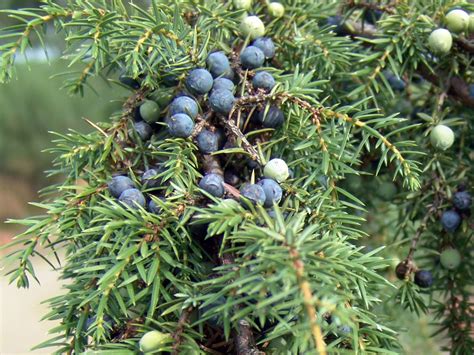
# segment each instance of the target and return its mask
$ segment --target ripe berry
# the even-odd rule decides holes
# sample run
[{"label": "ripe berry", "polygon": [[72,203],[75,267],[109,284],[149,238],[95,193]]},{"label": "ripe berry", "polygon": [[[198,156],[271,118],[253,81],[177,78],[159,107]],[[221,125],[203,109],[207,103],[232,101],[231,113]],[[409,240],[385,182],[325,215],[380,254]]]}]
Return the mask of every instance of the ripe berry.
[{"label": "ripe berry", "polygon": [[110,182],[108,184],[108,188],[110,193],[113,197],[118,198],[125,190],[134,188],[135,186],[134,182],[128,177],[126,176],[114,176]]},{"label": "ripe berry", "polygon": [[429,288],[433,283],[433,276],[431,272],[426,270],[418,270],[415,274],[414,280],[415,284],[422,288]]},{"label": "ripe berry", "polygon": [[198,147],[200,151],[206,154],[209,154],[218,150],[219,146],[218,141],[219,141],[218,136],[216,133],[206,130],[202,130],[198,135],[196,138],[197,144]]},{"label": "ripe berry", "polygon": [[140,106],[139,111],[140,109],[140,115],[147,123],[151,123],[156,122],[159,118],[160,112],[160,108],[157,103],[151,100],[145,100]]},{"label": "ripe berry", "polygon": [[240,60],[243,68],[248,69],[254,69],[262,66],[265,60],[265,56],[262,50],[254,46],[247,46],[242,52],[240,56]]},{"label": "ripe berry", "polygon": [[456,9],[451,11],[445,16],[445,21],[446,25],[449,30],[450,31],[454,33],[460,33],[468,29],[469,25],[469,20],[470,22],[469,16],[466,12],[460,9]]},{"label": "ripe berry", "polygon": [[224,188],[224,181],[221,175],[211,173],[206,175],[201,179],[199,183],[199,187],[215,197],[221,197],[223,196],[225,191]]},{"label": "ripe berry", "polygon": [[264,175],[265,177],[273,179],[280,183],[286,180],[289,176],[289,170],[287,165],[285,161],[281,159],[276,158],[271,160],[265,165],[264,170]]},{"label": "ripe berry", "polygon": [[284,114],[278,107],[274,106],[270,106],[269,108],[266,108],[258,112],[257,119],[265,128],[277,128],[281,126],[283,124],[284,120]]},{"label": "ripe berry", "polygon": [[469,210],[471,206],[472,200],[471,196],[468,191],[459,191],[454,194],[453,199],[453,204],[456,209],[460,211],[467,211]]},{"label": "ripe berry", "polygon": [[386,69],[383,73],[389,84],[392,88],[393,89],[397,91],[402,91],[405,89],[406,85],[404,81],[398,77],[394,75],[391,71],[387,70]]},{"label": "ripe berry", "polygon": [[346,28],[344,22],[344,18],[339,15],[335,15],[337,16],[332,16],[327,18],[326,23],[327,26],[329,26],[333,27],[333,31],[339,36],[343,36],[347,34]]},{"label": "ripe berry", "polygon": [[227,57],[224,52],[214,52],[210,54],[207,58],[206,63],[209,70],[213,77],[218,77],[222,76],[226,77],[232,74],[232,72],[229,61]]},{"label": "ripe berry", "polygon": [[454,133],[451,128],[445,125],[440,124],[433,128],[430,134],[430,140],[433,147],[441,150],[445,150],[449,148],[453,145],[454,141]]},{"label": "ripe berry", "polygon": [[151,199],[148,204],[148,211],[154,214],[160,214],[160,213],[162,209],[160,205],[156,203],[153,199]]},{"label": "ripe berry", "polygon": [[257,184],[262,187],[266,198],[264,203],[264,207],[272,207],[274,203],[278,204],[280,201],[282,197],[282,190],[279,184],[275,181],[271,179],[261,179]]},{"label": "ripe berry", "polygon": [[250,37],[250,39],[254,39],[263,36],[265,32],[265,26],[261,20],[256,16],[246,16],[242,21],[240,25],[240,30],[243,36],[246,37]]},{"label": "ripe berry", "polygon": [[252,4],[252,0],[233,0],[233,5],[238,9],[248,10],[251,8]]},{"label": "ripe berry", "polygon": [[270,2],[272,3],[268,4],[268,12],[270,15],[271,16],[275,18],[279,18],[283,16],[285,12],[285,8],[281,3],[277,2]]},{"label": "ripe berry", "polygon": [[169,107],[169,113],[171,116],[179,113],[183,113],[187,115],[193,119],[195,119],[199,111],[197,102],[193,99],[187,96],[181,96],[174,99],[171,103]]},{"label": "ripe berry", "polygon": [[173,340],[171,336],[167,334],[154,330],[148,332],[143,335],[139,342],[140,351],[146,353],[155,352],[159,350],[161,346]]},{"label": "ripe berry", "polygon": [[213,83],[213,78],[211,74],[207,70],[203,69],[193,69],[189,74],[186,80],[186,86],[193,94],[198,95],[203,95],[207,93],[211,90]]},{"label": "ripe berry", "polygon": [[448,30],[439,28],[433,31],[430,35],[428,39],[428,44],[432,51],[436,54],[445,54],[449,52],[452,46],[452,42],[453,42],[451,33]]},{"label": "ripe berry", "polygon": [[144,188],[148,189],[151,188],[156,188],[161,186],[162,184],[162,178],[158,176],[163,172],[158,169],[157,169],[151,168],[153,169],[149,169],[144,172],[141,178],[141,182]]},{"label": "ripe berry", "polygon": [[228,90],[213,90],[209,98],[209,103],[213,111],[226,115],[231,111],[233,106],[235,102],[235,98],[232,92]]},{"label": "ripe berry", "polygon": [[441,223],[444,229],[448,232],[454,232],[460,226],[461,222],[461,216],[456,211],[452,210],[444,211],[441,217]]},{"label": "ripe berry", "polygon": [[402,261],[396,266],[395,271],[397,278],[401,280],[404,280],[406,275],[410,272],[410,265],[408,265],[406,261]]},{"label": "ripe berry", "polygon": [[337,331],[340,336],[347,336],[351,334],[352,332],[352,330],[350,326],[346,325],[342,325],[337,328]]},{"label": "ripe berry", "polygon": [[135,123],[134,124],[134,128],[140,138],[144,141],[149,140],[153,132],[152,128],[149,124],[144,121],[140,121]]},{"label": "ripe berry", "polygon": [[244,184],[241,188],[240,190],[241,196],[249,200],[254,204],[258,204],[262,205],[265,203],[266,199],[265,193],[263,189],[260,185],[254,184]]},{"label": "ripe berry", "polygon": [[256,88],[261,88],[270,91],[275,85],[275,80],[271,74],[265,71],[261,71],[256,73],[252,81],[253,86]]},{"label": "ripe berry", "polygon": [[167,119],[167,121],[169,128],[169,132],[172,136],[185,138],[190,136],[192,134],[194,127],[194,123],[188,115],[184,114],[176,114]]},{"label": "ripe berry", "polygon": [[123,84],[135,90],[140,88],[140,83],[136,80],[129,76],[125,74],[121,74],[119,77],[119,81]]},{"label": "ripe berry", "polygon": [[270,59],[274,57],[276,49],[274,44],[271,38],[267,37],[261,37],[256,39],[255,39],[252,44],[254,46],[260,49],[264,54],[266,59]]},{"label": "ripe berry", "polygon": [[461,256],[460,252],[456,249],[452,248],[447,248],[441,253],[440,258],[441,265],[445,268],[449,270],[453,270],[457,268],[460,265],[461,261]]},{"label": "ripe berry", "polygon": [[230,80],[226,78],[215,78],[213,84],[212,92],[220,90],[227,90],[231,92],[234,92],[235,87],[233,82]]},{"label": "ripe berry", "polygon": [[369,23],[371,24],[375,24],[382,16],[383,15],[383,11],[379,10],[375,10],[367,9],[364,13],[364,20]]},{"label": "ripe berry", "polygon": [[146,202],[145,198],[141,192],[137,189],[135,188],[131,188],[122,192],[118,200],[127,206],[136,209],[139,207],[137,206],[145,207]]}]

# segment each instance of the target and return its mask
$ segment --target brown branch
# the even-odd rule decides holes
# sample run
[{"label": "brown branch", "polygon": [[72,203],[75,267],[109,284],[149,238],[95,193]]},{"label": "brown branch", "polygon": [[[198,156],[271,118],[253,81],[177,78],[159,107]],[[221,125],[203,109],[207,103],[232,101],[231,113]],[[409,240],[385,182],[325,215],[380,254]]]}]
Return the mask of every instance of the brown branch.
[{"label": "brown branch", "polygon": [[184,331],[185,326],[188,321],[188,319],[193,309],[192,307],[188,307],[182,312],[178,321],[177,327],[176,330],[172,336],[174,338],[175,342],[173,345],[173,350],[172,354],[175,355],[179,355],[179,351],[183,338],[182,340],[182,335]]},{"label": "brown branch", "polygon": [[[447,73],[439,71],[436,73],[432,72],[425,64],[421,64],[418,69],[418,73],[426,80],[438,87],[446,86],[446,90],[449,95],[457,100],[467,107],[474,108],[474,97],[470,96],[469,91],[469,86],[462,78],[458,77],[451,77],[450,79]],[[439,78],[449,78],[445,83]]]},{"label": "brown branch", "polygon": [[[234,332],[235,334],[234,340],[235,350],[235,354],[239,355],[243,355],[258,354],[259,352],[255,345],[254,337],[249,323],[242,319],[238,321],[238,330]],[[230,265],[234,264],[234,256],[230,253],[224,253],[219,259],[221,265]],[[239,306],[235,306],[233,310],[237,311],[239,310]]]},{"label": "brown branch", "polygon": [[261,164],[263,164],[256,150],[253,146],[247,139],[237,126],[232,118],[232,116],[235,111],[234,108],[229,115],[229,118],[219,115],[221,121],[226,128],[237,138],[241,141],[243,149],[250,154],[251,158]]},{"label": "brown branch", "polygon": [[473,54],[474,52],[474,42],[473,42],[461,37],[462,38],[457,38],[455,41],[458,45],[460,47],[467,52]]}]

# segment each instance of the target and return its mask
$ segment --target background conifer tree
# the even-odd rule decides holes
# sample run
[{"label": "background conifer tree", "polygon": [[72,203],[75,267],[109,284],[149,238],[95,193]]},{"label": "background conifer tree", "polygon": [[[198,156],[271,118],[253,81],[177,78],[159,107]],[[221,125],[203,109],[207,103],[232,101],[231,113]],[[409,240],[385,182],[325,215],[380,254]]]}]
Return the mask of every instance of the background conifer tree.
[{"label": "background conifer tree", "polygon": [[[10,279],[22,288],[36,278],[31,258],[38,257],[57,269],[66,290],[50,300],[47,319],[60,321],[51,338],[37,347],[54,347],[58,353],[154,353],[197,354],[402,353],[397,336],[400,331],[389,308],[397,303],[417,314],[430,311],[452,354],[469,354],[474,347],[472,333],[472,189],[474,81],[472,69],[474,6],[466,2],[417,0],[392,2],[287,0],[277,4],[264,1],[126,1],[45,0],[40,8],[7,11],[17,23],[1,31],[0,80],[9,81],[15,74],[14,58],[33,43],[45,44],[47,31],[56,31],[64,36],[64,61],[82,64],[83,70],[66,74],[65,88],[82,95],[93,75],[131,90],[120,111],[96,124],[91,122],[91,132],[56,133],[54,168],[48,174],[62,176],[62,183],[43,190],[42,215],[14,222],[27,227],[9,246],[22,245],[7,257]],[[393,257],[400,260],[393,278]]]}]

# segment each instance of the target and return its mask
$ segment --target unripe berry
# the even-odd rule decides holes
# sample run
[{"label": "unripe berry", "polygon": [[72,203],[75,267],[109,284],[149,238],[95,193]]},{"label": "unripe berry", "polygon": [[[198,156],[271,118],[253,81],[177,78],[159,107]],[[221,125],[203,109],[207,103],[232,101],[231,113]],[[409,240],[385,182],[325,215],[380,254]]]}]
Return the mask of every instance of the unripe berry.
[{"label": "unripe berry", "polygon": [[249,37],[250,39],[254,39],[263,36],[265,32],[265,26],[261,20],[256,16],[246,16],[242,21],[240,25],[240,29],[241,33],[244,37]]},{"label": "unripe berry", "polygon": [[436,54],[445,54],[449,52],[452,46],[452,42],[453,42],[451,33],[445,29],[435,29],[430,35],[428,39],[428,44],[432,51]]},{"label": "unripe berry", "polygon": [[464,11],[460,9],[456,9],[451,11],[445,16],[445,22],[447,27],[451,32],[456,33],[460,33],[468,29],[470,18],[469,20],[469,15]]},{"label": "unripe berry", "polygon": [[433,147],[441,150],[445,150],[449,148],[453,145],[454,141],[454,134],[452,130],[448,126],[440,124],[433,128],[430,134],[430,140]]},{"label": "unripe berry", "polygon": [[468,30],[470,33],[474,33],[474,13],[471,13],[469,16],[469,21]]},{"label": "unripe berry", "polygon": [[268,6],[268,12],[272,17],[279,18],[283,16],[285,12],[285,8],[281,3],[277,2],[271,2]]},{"label": "unripe berry", "polygon": [[271,160],[265,165],[264,170],[264,176],[275,180],[280,183],[286,180],[289,176],[289,170],[287,165],[285,161],[281,159],[276,158]]},{"label": "unripe berry", "polygon": [[233,4],[235,8],[239,9],[248,10],[251,8],[252,4],[252,0],[233,0]]},{"label": "unripe berry", "polygon": [[152,352],[159,350],[161,346],[171,341],[172,339],[170,335],[154,330],[155,331],[150,331],[144,334],[140,340],[139,343],[140,350],[145,353]]},{"label": "unripe berry", "polygon": [[159,118],[160,112],[160,108],[157,103],[151,100],[145,100],[140,106],[139,111],[140,109],[140,115],[146,123],[151,123],[156,122]]},{"label": "unripe berry", "polygon": [[447,248],[441,253],[440,258],[441,265],[445,268],[449,270],[453,270],[457,268],[460,265],[461,261],[461,256],[460,252],[456,249],[452,248]]},{"label": "unripe berry", "polygon": [[382,199],[386,201],[390,201],[394,198],[397,193],[397,188],[395,184],[391,182],[387,181],[380,183],[376,192],[377,195]]}]

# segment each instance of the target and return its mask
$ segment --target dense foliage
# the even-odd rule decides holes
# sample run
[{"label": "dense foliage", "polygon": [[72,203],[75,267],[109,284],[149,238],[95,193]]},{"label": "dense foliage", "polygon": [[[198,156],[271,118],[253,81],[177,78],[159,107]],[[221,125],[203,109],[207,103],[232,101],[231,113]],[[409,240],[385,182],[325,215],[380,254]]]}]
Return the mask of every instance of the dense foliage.
[{"label": "dense foliage", "polygon": [[[83,94],[93,76],[102,76],[131,89],[121,111],[95,125],[92,133],[57,133],[53,174],[66,175],[64,182],[46,189],[43,203],[44,215],[18,221],[28,229],[12,243],[24,246],[9,255],[11,281],[24,288],[36,277],[30,258],[39,256],[59,270],[67,292],[50,300],[49,320],[61,320],[54,337],[38,347],[55,346],[58,353],[82,353],[88,350],[135,352],[210,353],[402,353],[393,316],[382,304],[400,304],[414,313],[432,312],[452,354],[467,354],[474,347],[472,335],[472,225],[471,210],[474,89],[471,57],[474,50],[469,19],[445,16],[455,7],[474,12],[474,5],[445,0],[384,2],[287,0],[279,6],[262,1],[151,1],[149,6],[108,0],[59,2],[47,0],[41,8],[9,11],[18,23],[1,31],[0,77],[4,82],[15,76],[14,58],[28,47],[33,35],[41,44],[46,32],[53,29],[64,34],[64,59],[82,65],[81,71],[69,73],[65,84],[71,93]],[[221,50],[232,70],[233,85],[221,96],[210,90],[216,83],[203,67],[220,76],[210,54]],[[174,112],[172,99],[186,94],[200,107],[196,113],[191,105]],[[276,45],[275,57],[255,48],[263,34]],[[383,246],[372,250],[362,245],[378,236],[384,228]],[[387,269],[393,256],[399,256],[395,283]],[[65,251],[64,261],[45,254],[42,248],[51,252]],[[448,30],[430,34],[447,24]]]}]

